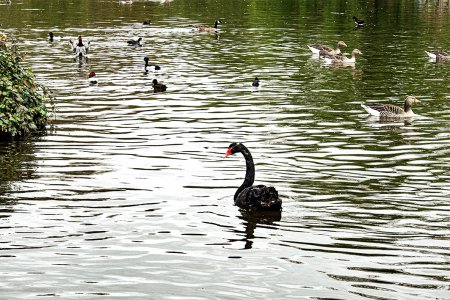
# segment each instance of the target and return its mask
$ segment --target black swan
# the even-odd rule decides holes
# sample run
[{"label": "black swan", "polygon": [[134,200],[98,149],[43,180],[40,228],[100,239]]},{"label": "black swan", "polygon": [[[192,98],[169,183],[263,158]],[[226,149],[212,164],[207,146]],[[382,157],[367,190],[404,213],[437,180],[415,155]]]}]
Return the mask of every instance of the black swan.
[{"label": "black swan", "polygon": [[269,187],[262,185],[253,185],[255,176],[255,169],[253,160],[250,151],[241,143],[231,143],[227,151],[225,157],[239,152],[242,153],[246,161],[246,175],[243,184],[239,187],[234,196],[235,205],[241,208],[256,211],[260,211],[264,210],[271,211],[281,211],[282,201],[283,200],[279,199],[277,190],[273,187]]},{"label": "black swan", "polygon": [[260,85],[260,79],[259,81],[258,77],[255,77],[254,81],[252,82],[252,86],[257,87]]}]

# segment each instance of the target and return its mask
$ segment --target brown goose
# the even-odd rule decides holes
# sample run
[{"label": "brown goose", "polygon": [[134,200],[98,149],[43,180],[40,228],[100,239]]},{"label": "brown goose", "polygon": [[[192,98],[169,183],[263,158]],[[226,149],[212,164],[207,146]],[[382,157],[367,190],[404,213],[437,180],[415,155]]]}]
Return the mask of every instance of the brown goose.
[{"label": "brown goose", "polygon": [[358,50],[359,49],[354,49],[350,58],[347,57],[343,55],[322,55],[321,58],[324,59],[325,63],[332,64],[354,64],[356,61],[356,55],[360,55],[363,53]]},{"label": "brown goose", "polygon": [[214,27],[212,27],[205,25],[195,25],[193,26],[195,31],[202,32],[217,32],[218,28],[218,24],[220,24],[223,22],[220,20],[216,20],[214,24]]},{"label": "brown goose", "polygon": [[412,105],[416,103],[420,103],[419,100],[412,96],[406,96],[404,103],[404,108],[395,105],[389,104],[379,104],[371,103],[361,104],[362,107],[371,115],[375,116],[391,118],[391,117],[396,118],[406,118],[411,117],[415,115],[412,109]]},{"label": "brown goose", "polygon": [[340,48],[343,47],[347,47],[346,43],[342,41],[339,41],[337,44],[336,49],[333,49],[332,47],[324,45],[318,44],[308,45],[308,47],[313,54],[320,55],[337,55],[341,54],[341,52]]},{"label": "brown goose", "polygon": [[436,60],[441,59],[446,60],[450,60],[450,54],[442,50],[433,50],[429,51],[425,51],[427,55],[428,55],[430,59],[434,59]]}]

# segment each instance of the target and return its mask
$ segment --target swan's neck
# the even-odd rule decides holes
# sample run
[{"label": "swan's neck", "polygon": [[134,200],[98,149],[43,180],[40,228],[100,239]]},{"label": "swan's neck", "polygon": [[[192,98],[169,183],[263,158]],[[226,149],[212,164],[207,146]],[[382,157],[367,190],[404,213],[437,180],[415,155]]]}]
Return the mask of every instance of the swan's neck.
[{"label": "swan's neck", "polygon": [[248,149],[244,146],[241,152],[243,155],[246,161],[246,171],[245,178],[243,184],[239,187],[234,196],[235,200],[242,190],[253,185],[255,177],[255,168],[253,160],[251,155]]}]

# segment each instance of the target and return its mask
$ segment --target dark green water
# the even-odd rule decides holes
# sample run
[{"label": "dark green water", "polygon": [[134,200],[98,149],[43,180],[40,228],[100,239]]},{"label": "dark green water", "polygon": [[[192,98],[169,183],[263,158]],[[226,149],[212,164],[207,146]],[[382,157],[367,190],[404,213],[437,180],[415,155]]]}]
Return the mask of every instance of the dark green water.
[{"label": "dark green water", "polygon": [[[260,1],[141,1],[51,1],[13,0],[10,5],[0,1],[0,30],[15,36],[38,80],[53,89],[57,107],[54,129],[47,135],[24,142],[0,144],[0,260],[2,264],[0,294],[5,299],[63,298],[148,299],[292,299],[450,299],[450,183],[450,108],[449,76],[450,64],[430,63],[424,51],[439,48],[450,51],[450,7],[443,1]],[[233,205],[233,194],[243,179],[245,164],[240,156],[223,159],[229,143],[243,141],[252,152],[256,165],[256,182],[274,185],[282,196],[284,207],[281,218],[248,216]],[[367,101],[399,104],[409,94],[423,101],[413,109],[420,116],[409,122],[381,123],[368,117],[359,105]],[[357,47],[362,53],[354,66],[340,67],[327,66],[312,56],[306,45],[318,42],[334,45],[340,39],[347,43],[346,53]],[[73,61],[68,44],[80,34],[92,43],[89,61]],[[224,20],[218,35],[193,33],[191,24],[211,24],[220,17]],[[154,77],[168,85],[167,93],[153,94],[150,82]],[[162,66],[160,71],[143,72],[144,55]],[[355,30],[352,15],[367,19],[365,29]],[[144,46],[130,49],[125,41],[142,36]],[[91,70],[97,73],[99,86],[89,86],[86,77]],[[47,34],[50,30],[63,39],[49,44]],[[262,80],[260,88],[250,85],[256,75]],[[141,23],[148,18],[154,22],[149,28]]]}]

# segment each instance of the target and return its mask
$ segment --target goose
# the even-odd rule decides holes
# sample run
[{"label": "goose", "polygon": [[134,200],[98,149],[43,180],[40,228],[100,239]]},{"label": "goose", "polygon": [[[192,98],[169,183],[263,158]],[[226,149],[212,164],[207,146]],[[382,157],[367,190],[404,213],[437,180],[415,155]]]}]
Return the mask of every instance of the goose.
[{"label": "goose", "polygon": [[355,24],[357,27],[361,27],[364,26],[365,21],[362,19],[356,18],[358,17],[353,16],[352,20],[353,19],[355,23]]},{"label": "goose", "polygon": [[254,87],[258,87],[260,84],[260,79],[259,81],[258,77],[255,77],[254,81],[252,83],[253,88]]},{"label": "goose", "polygon": [[146,75],[148,72],[147,67],[151,66],[155,66],[154,67],[155,70],[159,70],[161,69],[159,65],[155,65],[149,64],[149,59],[148,57],[144,57],[145,65],[144,71]]},{"label": "goose", "polygon": [[140,42],[141,42],[142,38],[138,38],[137,40],[131,39],[127,41],[127,44],[131,46],[142,46]]},{"label": "goose", "polygon": [[356,55],[360,55],[363,53],[358,50],[359,49],[354,49],[350,58],[347,57],[343,55],[333,55],[335,56],[329,55],[321,56],[322,59],[324,59],[325,63],[330,64],[352,64],[356,62]]},{"label": "goose", "polygon": [[88,80],[90,85],[96,85],[98,82],[96,78],[96,73],[92,71],[88,74]]},{"label": "goose", "polygon": [[220,24],[223,22],[220,19],[218,20],[216,20],[213,27],[212,27],[205,25],[193,25],[195,31],[196,29],[199,32],[217,32],[218,28],[218,24]]},{"label": "goose", "polygon": [[412,105],[416,103],[421,103],[418,99],[413,96],[407,96],[404,101],[404,108],[395,105],[389,104],[383,104],[371,103],[361,104],[361,107],[367,111],[371,115],[380,117],[391,118],[406,118],[411,117],[415,115],[412,109]]},{"label": "goose", "polygon": [[333,49],[332,47],[320,44],[307,45],[307,46],[313,54],[322,55],[337,55],[341,54],[341,52],[340,48],[343,47],[347,47],[346,43],[342,41],[339,41],[337,44],[336,49]]},{"label": "goose", "polygon": [[429,58],[436,60],[439,59],[450,59],[450,54],[442,50],[433,50],[429,51],[425,51]]},{"label": "goose", "polygon": [[167,90],[167,86],[163,84],[159,83],[158,83],[157,79],[153,79],[152,83],[153,85],[154,93],[165,92]]},{"label": "goose", "polygon": [[80,34],[78,37],[78,41],[79,42],[75,43],[71,40],[69,40],[70,45],[71,43],[72,50],[76,57],[77,56],[82,57],[87,55],[90,45],[90,41],[88,41],[87,45],[84,44],[82,40],[82,36]]}]

